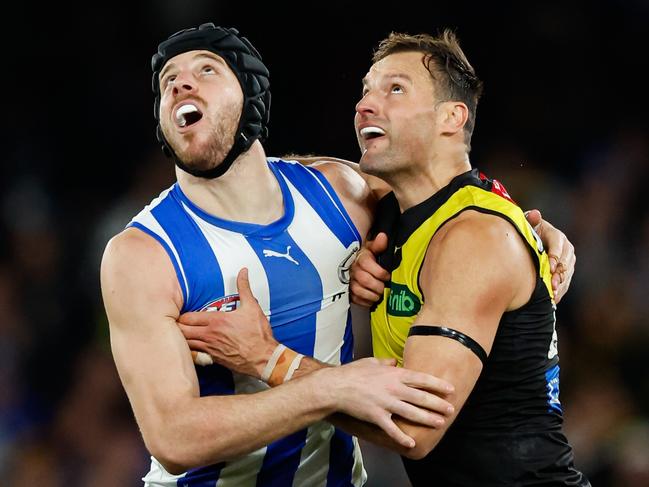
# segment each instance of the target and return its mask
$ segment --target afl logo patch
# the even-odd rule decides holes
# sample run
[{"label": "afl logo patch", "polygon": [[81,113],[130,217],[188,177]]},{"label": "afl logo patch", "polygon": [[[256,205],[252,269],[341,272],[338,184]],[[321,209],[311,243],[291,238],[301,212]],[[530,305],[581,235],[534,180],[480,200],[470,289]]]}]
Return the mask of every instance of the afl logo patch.
[{"label": "afl logo patch", "polygon": [[342,262],[338,265],[338,275],[339,279],[342,284],[349,284],[350,280],[350,270],[353,263],[356,255],[360,247],[359,243],[355,240],[347,249],[348,253]]},{"label": "afl logo patch", "polygon": [[239,304],[239,294],[234,294],[219,298],[207,304],[199,310],[202,312],[206,312],[221,311],[226,312],[233,311],[238,308]]}]

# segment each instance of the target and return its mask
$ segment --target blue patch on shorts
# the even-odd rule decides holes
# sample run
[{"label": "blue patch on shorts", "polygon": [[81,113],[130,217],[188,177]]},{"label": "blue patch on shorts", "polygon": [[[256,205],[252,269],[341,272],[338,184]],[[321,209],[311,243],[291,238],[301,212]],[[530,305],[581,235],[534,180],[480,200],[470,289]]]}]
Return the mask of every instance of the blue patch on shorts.
[{"label": "blue patch on shorts", "polygon": [[559,375],[560,369],[558,364],[549,369],[545,373],[549,412],[552,412],[553,409],[560,414],[562,414],[562,409],[559,397]]}]

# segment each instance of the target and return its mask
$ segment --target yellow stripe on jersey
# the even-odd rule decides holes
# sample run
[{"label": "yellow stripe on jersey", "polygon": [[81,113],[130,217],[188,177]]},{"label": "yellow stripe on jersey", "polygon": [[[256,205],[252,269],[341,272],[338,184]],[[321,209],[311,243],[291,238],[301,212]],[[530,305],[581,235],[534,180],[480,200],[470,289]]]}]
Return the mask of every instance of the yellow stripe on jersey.
[{"label": "yellow stripe on jersey", "polygon": [[385,288],[383,299],[372,313],[371,317],[373,350],[375,356],[381,358],[396,358],[400,367],[403,362],[403,350],[410,328],[424,300],[418,281],[420,271],[429,243],[439,228],[446,222],[467,210],[474,210],[503,217],[513,225],[529,246],[537,271],[544,282],[551,298],[553,299],[549,261],[540,240],[526,219],[521,209],[514,203],[502,196],[483,188],[484,184],[476,177],[472,177],[473,181],[457,190],[437,209],[431,208],[432,213],[409,235],[401,247],[395,247],[395,253],[401,252],[401,260],[391,274],[391,285]]}]

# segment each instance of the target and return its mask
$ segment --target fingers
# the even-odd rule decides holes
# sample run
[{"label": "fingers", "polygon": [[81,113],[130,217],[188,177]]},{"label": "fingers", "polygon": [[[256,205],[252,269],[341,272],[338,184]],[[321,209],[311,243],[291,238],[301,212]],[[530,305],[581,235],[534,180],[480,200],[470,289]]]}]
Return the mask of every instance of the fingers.
[{"label": "fingers", "polygon": [[576,261],[576,257],[574,253],[574,247],[568,242],[566,246],[566,250],[565,255],[561,257],[557,265],[556,270],[557,271],[552,277],[552,282],[555,298],[555,303],[558,304],[566,293],[570,285],[574,273]]},{"label": "fingers", "polygon": [[177,325],[184,336],[186,340],[203,340],[205,328],[198,326],[189,326],[179,322],[178,321]]},{"label": "fingers", "polygon": [[[377,278],[375,274],[372,274],[372,271],[367,271],[359,267],[353,277],[353,283],[361,289],[368,291],[373,294],[382,297],[385,286],[384,281]],[[375,263],[376,267],[373,271],[381,273],[381,276],[386,271]]]},{"label": "fingers", "polygon": [[559,261],[564,263],[566,272],[572,275],[574,271],[576,260],[575,250],[573,245],[568,241],[565,242],[567,243],[563,246],[563,250]]},{"label": "fingers", "polygon": [[181,323],[188,326],[208,326],[208,319],[213,317],[208,315],[208,313],[204,312],[188,312],[179,316],[178,321],[179,325]]},{"label": "fingers", "polygon": [[[390,278],[390,274],[376,262],[376,259],[371,249],[361,249],[357,258],[352,267],[352,273],[350,285],[350,289],[352,294],[352,302],[362,306],[370,307],[383,296],[386,281]],[[375,249],[387,245],[387,237],[384,233],[380,233],[377,237],[379,243],[375,245]]]},{"label": "fingers", "polygon": [[378,364],[388,366],[396,366],[397,362],[397,360],[393,358],[375,358],[371,360],[375,360]]},{"label": "fingers", "polygon": [[418,389],[423,389],[436,394],[440,394],[444,395],[454,393],[454,386],[450,383],[444,380],[426,373],[406,369],[402,369],[404,374],[402,382],[408,386]]},{"label": "fingers", "polygon": [[[425,391],[406,387],[401,394],[402,400],[407,402],[418,409],[423,410],[427,413],[435,413],[432,418],[428,417],[423,419],[429,419],[436,422],[440,417],[439,415],[446,416],[453,414],[455,410],[453,404],[436,394],[432,394]],[[408,417],[408,419],[435,427],[439,426],[437,423],[433,424],[426,422],[414,418]]]},{"label": "fingers", "polygon": [[406,448],[413,448],[415,445],[415,440],[406,434],[398,427],[389,414],[383,414],[376,422],[377,426],[378,426],[385,431],[387,435],[400,445]]},{"label": "fingers", "polygon": [[380,280],[375,282],[380,283],[381,291],[369,289],[360,284],[355,278],[350,284],[350,288],[352,295],[352,301],[363,306],[371,306],[381,298],[383,294],[383,289],[384,285]]},{"label": "fingers", "polygon": [[541,239],[544,247],[547,251],[548,257],[550,257],[550,269],[552,273],[556,273],[559,262],[566,264],[565,257],[574,251],[574,248],[567,238],[565,234],[553,226],[545,220],[541,220],[538,224],[535,230]]},{"label": "fingers", "polygon": [[[554,254],[550,253],[548,253],[548,257],[550,264],[550,270],[553,275],[555,274],[557,267],[557,265],[561,262],[559,257]],[[556,275],[557,279],[557,283],[559,279],[558,274]],[[554,281],[554,275],[553,277],[553,283]]]},{"label": "fingers", "polygon": [[388,238],[386,233],[380,232],[373,241],[369,242],[368,248],[374,255],[378,255],[387,249],[388,243]]},{"label": "fingers", "polygon": [[444,425],[445,419],[439,415],[403,401],[400,401],[391,408],[391,412],[414,423],[433,428],[439,428]]},{"label": "fingers", "polygon": [[553,290],[556,294],[563,283],[565,279],[565,271],[566,271],[564,263],[557,258],[555,258],[556,263],[555,265],[555,269],[552,275],[552,280]]},{"label": "fingers", "polygon": [[376,279],[382,281],[387,281],[390,277],[390,273],[378,264],[374,253],[369,249],[361,249],[354,264],[356,271],[361,270],[366,272]]},{"label": "fingers", "polygon": [[525,215],[528,221],[532,227],[536,227],[540,224],[542,220],[542,216],[540,211],[536,209],[532,209],[532,210],[527,211],[526,210]]},{"label": "fingers", "polygon": [[370,300],[360,298],[356,296],[352,293],[351,298],[351,302],[357,305],[367,308],[371,308],[375,302]]},{"label": "fingers", "polygon": [[207,345],[204,341],[195,339],[189,339],[191,340],[187,340],[188,345],[191,350],[193,351],[197,351],[204,352],[209,354],[209,349]]},{"label": "fingers", "polygon": [[250,287],[248,272],[248,269],[244,267],[239,272],[237,276],[237,287],[241,306],[252,301],[256,301],[254,296]]}]

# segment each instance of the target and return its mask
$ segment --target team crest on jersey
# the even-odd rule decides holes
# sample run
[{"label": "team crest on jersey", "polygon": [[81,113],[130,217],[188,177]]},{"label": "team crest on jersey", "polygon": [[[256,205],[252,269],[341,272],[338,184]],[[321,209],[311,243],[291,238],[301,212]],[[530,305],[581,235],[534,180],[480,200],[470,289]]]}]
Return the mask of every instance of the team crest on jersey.
[{"label": "team crest on jersey", "polygon": [[221,311],[226,312],[233,311],[239,307],[239,294],[234,294],[219,298],[205,305],[200,311],[210,312],[217,311]]},{"label": "team crest on jersey", "polygon": [[350,271],[356,255],[360,247],[358,242],[354,241],[347,249],[348,253],[343,261],[339,264],[338,269],[338,276],[341,283],[345,284],[349,284],[350,280]]}]

